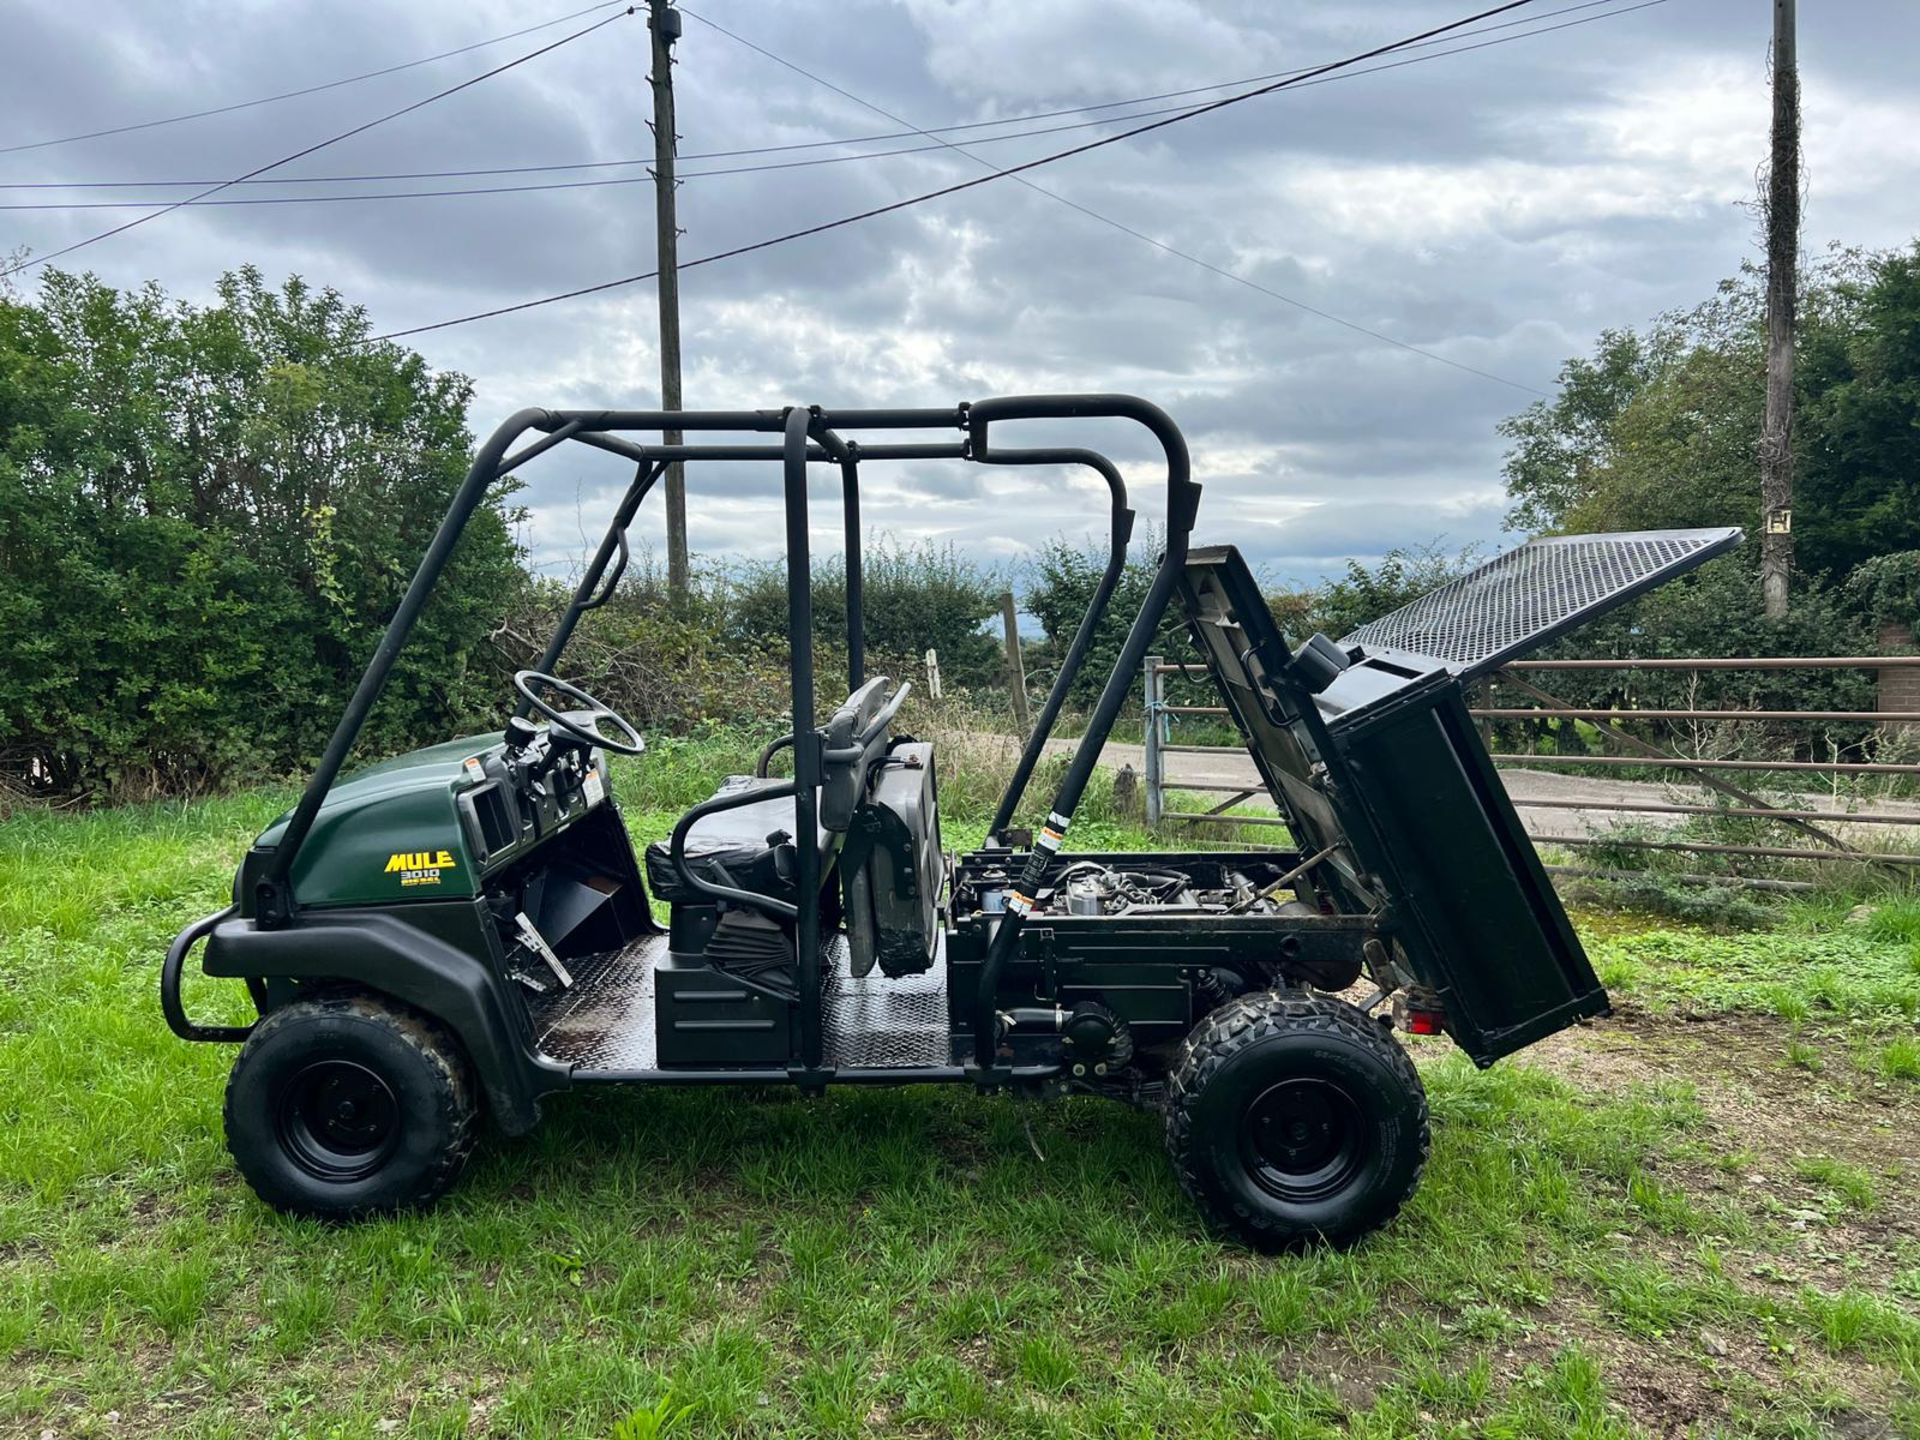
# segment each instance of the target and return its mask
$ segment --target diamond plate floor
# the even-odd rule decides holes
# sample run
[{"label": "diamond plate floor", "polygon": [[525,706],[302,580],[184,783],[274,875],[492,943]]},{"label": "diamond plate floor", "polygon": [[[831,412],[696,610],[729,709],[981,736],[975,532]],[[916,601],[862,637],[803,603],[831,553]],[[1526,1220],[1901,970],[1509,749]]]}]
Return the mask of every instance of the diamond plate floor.
[{"label": "diamond plate floor", "polygon": [[824,954],[823,1037],[826,1064],[833,1067],[888,1068],[944,1066],[952,1062],[944,945],[930,971],[893,979],[877,969],[862,979],[851,975],[845,939],[836,936]]},{"label": "diamond plate floor", "polygon": [[534,998],[530,1006],[539,1049],[554,1059],[588,1070],[654,1069],[657,1064],[654,967],[668,952],[667,935],[647,935],[624,948],[578,964],[573,988]]},{"label": "diamond plate floor", "polygon": [[[862,979],[852,976],[845,937],[834,936],[823,944],[823,1046],[827,1065],[838,1068],[908,1068],[951,1064],[951,1048],[944,949],[928,972],[894,979],[877,970]],[[546,1055],[584,1070],[647,1070],[658,1066],[654,966],[667,956],[668,938],[652,934],[608,955],[573,963],[577,982],[571,989],[529,998],[529,1004],[538,1046]]]}]

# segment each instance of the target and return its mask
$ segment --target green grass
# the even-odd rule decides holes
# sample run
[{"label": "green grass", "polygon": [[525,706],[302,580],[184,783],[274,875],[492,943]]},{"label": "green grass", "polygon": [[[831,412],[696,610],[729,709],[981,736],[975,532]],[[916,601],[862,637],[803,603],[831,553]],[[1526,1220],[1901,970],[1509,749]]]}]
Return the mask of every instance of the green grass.
[{"label": "green grass", "polygon": [[1920,898],[1903,896],[1885,901],[1875,906],[1865,922],[1867,935],[1877,940],[1920,945]]},{"label": "green grass", "polygon": [[1759,934],[1723,935],[1680,927],[1627,931],[1590,938],[1587,947],[1602,980],[1609,985],[1645,993],[1651,1005],[1762,1012],[1799,1024],[1812,1018],[1841,1018],[1911,1025],[1920,1015],[1920,970],[1912,941],[1879,939],[1864,926],[1821,927],[1790,911],[1779,928]]},{"label": "green grass", "polygon": [[1890,1079],[1920,1083],[1920,1040],[1911,1035],[1901,1035],[1889,1040],[1878,1049],[1877,1062],[1880,1073]]},{"label": "green grass", "polygon": [[[1636,1436],[1678,1423],[1646,1409],[1645,1374],[1696,1376],[1721,1434],[1824,1434],[1839,1415],[1909,1426],[1920,1416],[1920,1253],[1877,1273],[1786,1286],[1755,1277],[1805,1239],[1695,1183],[1687,1166],[1709,1135],[1699,1067],[1673,1066],[1668,1079],[1580,1085],[1530,1060],[1479,1073],[1438,1040],[1414,1046],[1431,1097],[1436,1145],[1423,1187],[1399,1222],[1354,1252],[1261,1259],[1207,1235],[1167,1172],[1155,1118],[1092,1099],[1038,1106],[938,1089],[830,1093],[607,1092],[561,1097],[527,1140],[487,1139],[458,1190],[435,1212],[336,1229],[268,1212],[234,1176],[219,1136],[219,1101],[231,1050],[178,1043],[160,1023],[153,988],[159,954],[182,921],[222,904],[239,851],[292,797],[282,788],[200,803],[0,821],[0,1434],[262,1436],[1150,1436]],[[1888,1077],[1914,1079],[1912,936],[1801,923],[1740,939],[1612,922],[1589,943],[1624,999],[1643,1009],[1775,1014],[1796,995],[1809,1022],[1876,1026],[1872,1063]],[[750,741],[712,735],[654,745],[620,780],[636,841],[654,838],[723,771],[751,763]],[[1841,1219],[1886,1214],[1911,1186],[1839,1155],[1805,1161],[1793,1175]],[[1096,797],[1075,846],[1137,848],[1150,838],[1102,812]],[[1701,1334],[1759,1337],[1756,1371],[1707,1355]],[[985,816],[949,785],[948,843],[977,839]],[[197,1013],[242,1015],[245,998],[201,979],[188,996]]]},{"label": "green grass", "polygon": [[1813,1156],[1797,1159],[1793,1169],[1800,1178],[1827,1191],[1834,1200],[1848,1208],[1862,1212],[1871,1212],[1878,1206],[1878,1191],[1872,1174],[1863,1167],[1824,1156]]}]

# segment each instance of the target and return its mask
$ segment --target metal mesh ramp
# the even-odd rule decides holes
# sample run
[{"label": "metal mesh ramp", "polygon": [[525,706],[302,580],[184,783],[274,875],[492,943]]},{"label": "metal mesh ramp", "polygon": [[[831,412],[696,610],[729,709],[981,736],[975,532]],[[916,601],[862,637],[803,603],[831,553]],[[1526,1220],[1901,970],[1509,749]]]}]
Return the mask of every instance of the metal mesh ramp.
[{"label": "metal mesh ramp", "polygon": [[1550,537],[1529,542],[1346,636],[1341,643],[1376,650],[1395,650],[1435,658],[1463,679],[1484,673],[1738,545],[1744,536],[1737,527]]}]

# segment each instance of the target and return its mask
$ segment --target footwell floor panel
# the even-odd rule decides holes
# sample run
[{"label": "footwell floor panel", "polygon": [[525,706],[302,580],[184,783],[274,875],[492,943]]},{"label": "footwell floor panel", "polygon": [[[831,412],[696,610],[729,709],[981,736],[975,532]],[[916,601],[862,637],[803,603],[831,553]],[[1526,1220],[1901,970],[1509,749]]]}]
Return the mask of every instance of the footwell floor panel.
[{"label": "footwell floor panel", "polygon": [[[668,958],[668,936],[648,935],[619,950],[569,963],[575,977],[574,986],[528,999],[538,1049],[547,1056],[585,1071],[636,1071],[658,1069],[656,966]],[[825,1064],[834,1068],[917,1068],[952,1064],[945,959],[942,952],[927,973],[894,978],[876,970],[864,978],[852,975],[845,937],[834,936],[822,943],[822,1035]]]},{"label": "footwell floor panel", "polygon": [[649,1070],[657,1067],[657,1040],[655,1006],[655,965],[667,956],[668,936],[646,935],[626,947],[575,963],[575,985],[536,998],[530,1007],[539,1049],[550,1057],[585,1070]]},{"label": "footwell floor panel", "polygon": [[943,945],[931,969],[921,974],[893,978],[876,969],[865,977],[852,976],[845,938],[835,937],[823,955],[823,1046],[826,1065],[837,1068],[912,1068],[951,1064],[947,979]]}]

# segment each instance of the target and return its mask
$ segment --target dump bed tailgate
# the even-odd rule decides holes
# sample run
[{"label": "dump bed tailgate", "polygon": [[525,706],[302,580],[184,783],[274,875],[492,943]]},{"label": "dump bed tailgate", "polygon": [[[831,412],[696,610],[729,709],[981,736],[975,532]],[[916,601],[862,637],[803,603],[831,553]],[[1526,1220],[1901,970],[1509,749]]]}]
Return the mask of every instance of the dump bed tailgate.
[{"label": "dump bed tailgate", "polygon": [[1472,679],[1545,644],[1581,624],[1741,544],[1744,535],[1738,527],[1709,528],[1547,537],[1528,542],[1347,635],[1340,644],[1361,647],[1369,654],[1392,652],[1430,658],[1461,680]]},{"label": "dump bed tailgate", "polygon": [[[1600,537],[1581,537],[1546,560],[1502,557],[1498,574],[1469,576],[1454,597],[1466,612],[1420,601],[1380,623],[1381,648],[1353,638],[1295,661],[1244,562],[1233,546],[1191,552],[1182,592],[1192,630],[1252,756],[1303,854],[1320,857],[1309,876],[1324,899],[1343,913],[1378,913],[1400,967],[1440,997],[1453,1039],[1481,1066],[1585,1017],[1605,1013],[1609,1003],[1468,715],[1462,681],[1738,542],[1736,531],[1626,537],[1610,553]],[[1559,587],[1525,583],[1529,574],[1556,578]],[[1420,653],[1413,641],[1451,653]]]},{"label": "dump bed tailgate", "polygon": [[1358,681],[1371,688],[1388,662],[1361,661],[1319,697],[1336,758],[1341,813],[1352,833],[1366,833],[1379,858],[1378,874],[1398,913],[1397,941],[1409,969],[1440,996],[1454,1040],[1483,1065],[1586,1016],[1606,1013],[1607,999],[1471,722],[1459,682],[1442,669],[1404,677],[1388,696],[1343,709]]}]

